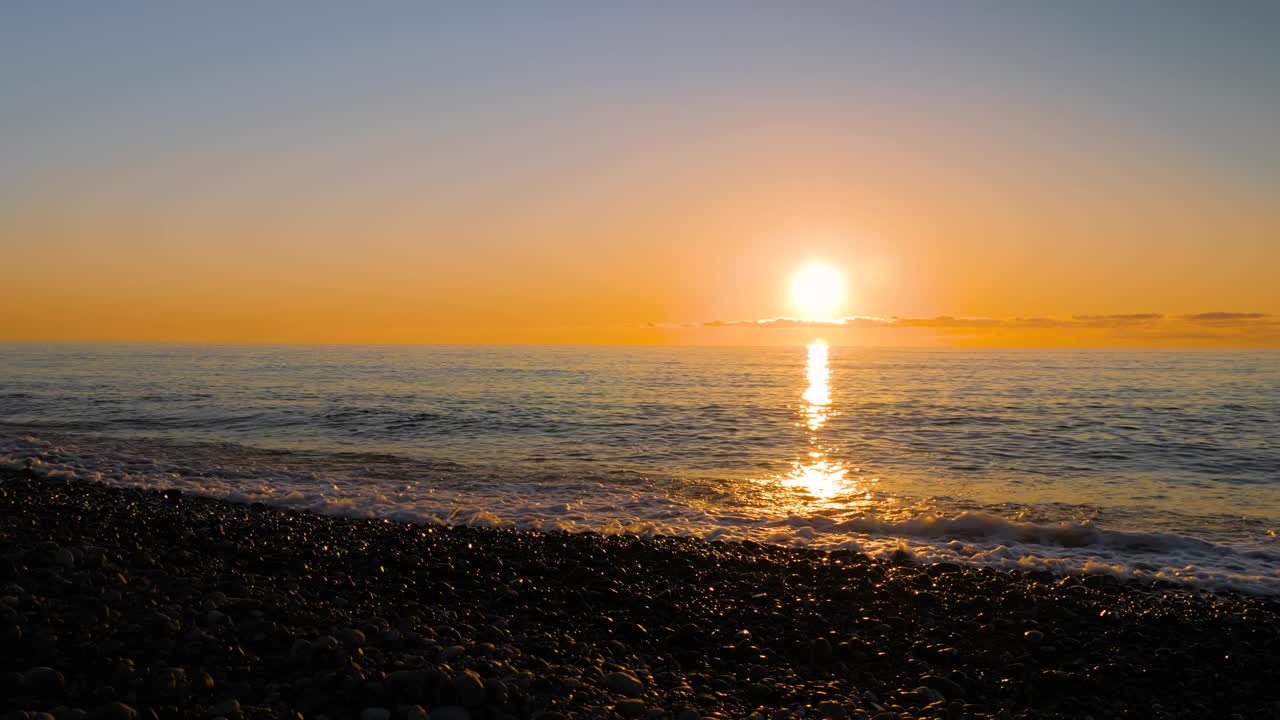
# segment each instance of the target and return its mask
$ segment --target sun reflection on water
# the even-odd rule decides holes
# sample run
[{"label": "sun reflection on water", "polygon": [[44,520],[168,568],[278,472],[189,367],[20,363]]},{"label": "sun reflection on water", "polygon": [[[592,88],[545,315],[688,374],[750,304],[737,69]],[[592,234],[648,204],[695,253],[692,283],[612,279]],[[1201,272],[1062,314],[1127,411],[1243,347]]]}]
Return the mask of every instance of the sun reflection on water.
[{"label": "sun reflection on water", "polygon": [[825,341],[819,339],[808,346],[808,357],[806,367],[807,387],[803,394],[800,409],[804,427],[808,429],[809,450],[805,459],[795,461],[790,472],[782,478],[783,485],[800,491],[816,498],[825,500],[857,490],[846,477],[848,470],[842,463],[829,457],[827,450],[820,442],[819,431],[825,427],[833,414],[830,383],[829,348]]},{"label": "sun reflection on water", "polygon": [[830,373],[828,361],[828,347],[825,341],[819,340],[808,346],[808,359],[806,369],[808,386],[802,396],[803,403],[802,410],[805,416],[808,429],[815,432],[826,424],[831,403],[830,390]]}]

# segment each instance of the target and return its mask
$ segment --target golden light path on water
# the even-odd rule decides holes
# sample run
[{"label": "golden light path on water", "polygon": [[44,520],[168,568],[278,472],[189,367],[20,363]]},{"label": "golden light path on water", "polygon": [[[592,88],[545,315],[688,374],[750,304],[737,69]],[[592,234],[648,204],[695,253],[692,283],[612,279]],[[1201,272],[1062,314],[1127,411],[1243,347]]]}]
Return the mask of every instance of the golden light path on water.
[{"label": "golden light path on water", "polygon": [[829,351],[825,341],[819,340],[808,346],[808,360],[806,366],[808,385],[802,396],[804,403],[802,409],[805,415],[807,428],[812,432],[816,432],[826,424],[831,404],[830,387]]},{"label": "golden light path on water", "polygon": [[809,447],[806,458],[795,461],[791,471],[782,478],[783,485],[802,491],[817,499],[826,500],[856,491],[856,483],[847,479],[848,469],[839,461],[829,457],[826,449],[821,442],[820,431],[827,425],[832,413],[829,358],[829,348],[825,341],[817,340],[809,345],[806,367],[807,387],[802,395],[800,411],[808,434]]}]

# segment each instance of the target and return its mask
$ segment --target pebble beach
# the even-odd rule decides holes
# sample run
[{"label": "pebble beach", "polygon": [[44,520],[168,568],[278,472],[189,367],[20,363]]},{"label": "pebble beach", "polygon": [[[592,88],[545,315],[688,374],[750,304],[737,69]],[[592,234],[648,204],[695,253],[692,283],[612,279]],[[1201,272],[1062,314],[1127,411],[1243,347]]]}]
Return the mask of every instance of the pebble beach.
[{"label": "pebble beach", "polygon": [[596,718],[1235,718],[1280,718],[1280,604],[1273,598],[1119,581],[1109,576],[1065,576],[868,558],[864,555],[670,537],[553,533],[342,518],[199,497],[172,490],[141,490],[6,471],[0,481],[0,705],[6,718],[433,718],[441,720]]}]

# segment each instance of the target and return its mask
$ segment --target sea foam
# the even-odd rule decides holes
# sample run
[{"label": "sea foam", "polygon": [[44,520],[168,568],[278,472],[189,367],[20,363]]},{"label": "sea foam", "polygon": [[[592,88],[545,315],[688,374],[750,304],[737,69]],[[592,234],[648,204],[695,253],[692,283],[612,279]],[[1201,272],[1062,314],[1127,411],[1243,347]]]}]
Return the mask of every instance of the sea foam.
[{"label": "sea foam", "polygon": [[714,502],[687,503],[669,485],[630,473],[593,477],[546,473],[512,478],[493,471],[470,471],[458,464],[403,463],[387,466],[386,459],[336,454],[329,458],[220,445],[180,445],[139,441],[77,440],[23,435],[0,438],[0,468],[27,469],[41,477],[105,482],[128,486],[178,489],[197,495],[338,515],[399,521],[615,534],[695,536],[710,540],[741,540],[826,550],[854,550],[878,556],[1069,574],[1104,574],[1133,580],[1163,580],[1206,589],[1224,589],[1280,595],[1280,543],[1227,545],[1183,534],[1102,528],[1086,522],[1032,522],[976,509],[947,514],[925,503],[891,517],[870,514],[835,518],[828,514],[718,508]]}]

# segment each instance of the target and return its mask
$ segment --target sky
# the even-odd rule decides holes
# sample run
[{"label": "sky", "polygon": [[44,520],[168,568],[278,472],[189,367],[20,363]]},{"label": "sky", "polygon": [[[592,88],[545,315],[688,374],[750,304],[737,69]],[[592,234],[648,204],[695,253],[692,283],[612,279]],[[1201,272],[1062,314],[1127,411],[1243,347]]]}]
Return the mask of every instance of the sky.
[{"label": "sky", "polygon": [[[13,2],[0,5],[0,297],[0,339],[234,342],[587,343],[791,344],[821,333],[832,343],[902,345],[1277,346],[1280,331],[1280,2],[1143,2],[623,3],[148,3]],[[790,274],[815,258],[839,270],[847,284],[838,322],[812,323],[786,301]]]}]

